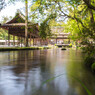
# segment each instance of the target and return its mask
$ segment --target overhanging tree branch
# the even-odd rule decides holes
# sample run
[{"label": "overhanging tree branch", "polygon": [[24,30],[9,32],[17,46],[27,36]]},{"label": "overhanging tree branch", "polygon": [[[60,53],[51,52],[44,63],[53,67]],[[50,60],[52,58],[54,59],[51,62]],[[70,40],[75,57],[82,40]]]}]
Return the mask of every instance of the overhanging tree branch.
[{"label": "overhanging tree branch", "polygon": [[77,17],[75,15],[73,16],[67,14],[63,11],[62,10],[60,3],[58,1],[59,9],[63,15],[60,15],[74,20],[76,20],[76,22],[81,24],[83,28],[84,27],[88,32],[89,30],[89,35],[93,36],[93,34],[91,30],[83,24],[83,22]]},{"label": "overhanging tree branch", "polygon": [[71,16],[67,14],[62,11],[60,3],[58,1],[59,9],[63,15],[64,16],[65,16],[72,19],[77,21],[77,22],[81,23],[81,24],[84,28],[89,29],[85,26],[84,26],[83,22],[78,18],[74,15],[74,17]]},{"label": "overhanging tree branch", "polygon": [[95,6],[91,5],[89,2],[89,0],[83,0],[88,7],[89,8],[95,10]]}]

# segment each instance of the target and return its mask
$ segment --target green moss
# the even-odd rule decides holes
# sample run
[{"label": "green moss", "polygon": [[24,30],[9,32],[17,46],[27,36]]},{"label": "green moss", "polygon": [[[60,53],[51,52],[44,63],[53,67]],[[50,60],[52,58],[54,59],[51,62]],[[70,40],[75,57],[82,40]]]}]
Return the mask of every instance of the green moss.
[{"label": "green moss", "polygon": [[23,50],[33,50],[46,49],[50,49],[50,47],[8,47],[6,48],[0,48],[0,51],[10,51]]},{"label": "green moss", "polygon": [[95,72],[95,61],[91,66],[92,71]]}]

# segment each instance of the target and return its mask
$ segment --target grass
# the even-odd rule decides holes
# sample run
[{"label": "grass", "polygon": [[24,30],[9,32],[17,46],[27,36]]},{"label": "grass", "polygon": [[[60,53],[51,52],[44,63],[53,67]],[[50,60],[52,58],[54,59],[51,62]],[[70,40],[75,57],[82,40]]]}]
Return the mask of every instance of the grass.
[{"label": "grass", "polygon": [[5,48],[0,48],[0,51],[10,51],[23,50],[33,50],[46,49],[50,49],[52,47],[3,47]]},{"label": "grass", "polygon": [[[88,94],[88,95],[92,95],[92,93],[90,91],[83,82],[76,77],[74,77],[74,76],[69,74],[69,76],[75,80],[79,83],[81,84],[81,85]],[[61,75],[55,76],[53,77],[43,82],[42,81],[41,87],[47,83],[55,79],[64,75],[66,74],[59,74]],[[35,95],[37,95],[36,93]],[[40,89],[39,88],[39,90],[40,90]],[[38,91],[37,90],[37,92],[38,92]]]}]

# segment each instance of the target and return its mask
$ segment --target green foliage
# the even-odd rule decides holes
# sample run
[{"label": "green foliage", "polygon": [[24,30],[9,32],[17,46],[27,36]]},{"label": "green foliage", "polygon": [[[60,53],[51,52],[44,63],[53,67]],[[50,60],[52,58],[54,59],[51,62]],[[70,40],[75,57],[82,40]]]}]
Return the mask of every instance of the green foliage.
[{"label": "green foliage", "polygon": [[[4,29],[0,28],[0,40],[8,40],[8,31]],[[0,23],[4,24],[5,23],[13,17],[8,17],[10,18],[3,16],[2,18],[2,22]],[[9,38],[12,39],[12,37]]]},{"label": "green foliage", "polygon": [[95,61],[91,66],[92,71],[95,72]]},{"label": "green foliage", "polygon": [[70,42],[69,47],[72,47],[72,43],[71,44]]},{"label": "green foliage", "polygon": [[39,31],[40,31],[39,34],[40,35],[42,39],[46,39],[47,37],[51,36],[51,31],[49,23],[50,20],[55,18],[56,16],[56,14],[52,14],[44,20],[43,23],[41,23]]},{"label": "green foliage", "polygon": [[[90,91],[83,82],[76,77],[72,75],[68,74],[69,76],[70,77],[75,80],[79,83],[81,84],[81,85],[87,93],[87,95],[92,95],[92,93]],[[47,80],[42,83],[42,86],[47,83],[48,83],[55,79],[63,76],[64,75],[66,74],[61,74],[56,76],[55,76]]]},{"label": "green foliage", "polygon": [[10,47],[12,48],[8,47],[6,48],[2,47],[4,48],[0,48],[0,51],[12,51],[25,50],[33,50],[46,49],[50,49],[52,47]]},{"label": "green foliage", "polygon": [[40,35],[42,39],[46,39],[46,37],[50,35],[50,31],[51,31],[49,26],[46,21],[42,23],[41,23],[40,27],[39,31],[40,29],[39,35]]},{"label": "green foliage", "polygon": [[91,66],[94,62],[95,61],[94,57],[90,56],[88,56],[85,58],[85,62],[84,62],[86,66],[91,67]]},{"label": "green foliage", "polygon": [[3,29],[0,29],[0,38],[1,40],[5,40],[6,39],[7,41],[8,37],[8,31]]},{"label": "green foliage", "polygon": [[[65,28],[64,32],[71,32],[70,38],[74,40],[75,42],[80,41],[82,46],[84,46],[84,49],[87,54],[93,57],[95,53],[95,11],[88,7],[90,6],[87,4],[93,5],[91,6],[95,6],[95,0],[88,0],[88,1],[88,3],[86,2],[87,0],[33,0],[30,10],[31,10],[30,15],[32,16],[30,16],[33,22],[39,22],[40,24],[40,30],[39,35],[44,39],[51,35],[50,30],[51,30],[51,26],[56,26],[60,24],[54,22],[60,21],[64,21],[65,19],[65,23],[63,23]],[[13,1],[19,1],[17,0],[10,0]],[[54,16],[56,17],[51,17]],[[56,15],[53,15],[54,14]]]},{"label": "green foliage", "polygon": [[[68,0],[70,1],[69,3],[72,7],[73,8],[69,10],[69,14],[71,15],[70,20],[69,18],[65,26],[65,32],[71,32],[70,38],[75,41],[79,41],[82,43],[80,43],[84,48],[83,47],[85,54],[86,52],[87,56],[85,59],[85,64],[90,67],[91,67],[92,63],[94,62],[95,52],[95,30],[94,25],[95,27],[95,20],[94,22],[95,16],[95,11],[92,10],[88,8],[89,7],[85,4],[84,3],[84,2],[80,0],[78,3],[74,0],[71,1],[72,0]],[[91,2],[88,3],[92,3],[92,1],[92,0],[91,1]],[[76,6],[77,4],[77,8]]]},{"label": "green foliage", "polygon": [[5,0],[0,0],[0,12],[5,6],[6,5]]},{"label": "green foliage", "polygon": [[25,2],[25,0],[8,0],[8,3],[12,4],[10,3],[21,2]]}]

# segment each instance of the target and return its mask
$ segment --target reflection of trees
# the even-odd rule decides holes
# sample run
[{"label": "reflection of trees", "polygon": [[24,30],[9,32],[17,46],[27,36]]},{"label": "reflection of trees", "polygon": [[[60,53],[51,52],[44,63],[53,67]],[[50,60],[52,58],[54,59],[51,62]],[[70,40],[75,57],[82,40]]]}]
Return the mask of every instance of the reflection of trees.
[{"label": "reflection of trees", "polygon": [[94,87],[95,89],[95,84],[92,83],[95,83],[95,78],[92,74],[92,73],[87,70],[83,65],[83,58],[81,57],[83,57],[81,52],[80,51],[74,52],[75,51],[70,51],[70,55],[68,56],[69,60],[68,62],[67,69],[68,74],[71,74],[69,75],[68,75],[69,81],[70,87],[71,85],[70,90],[72,88],[76,89],[76,90],[79,94],[77,95],[88,95],[85,90],[82,86],[77,80],[70,77],[70,75],[72,75],[82,81],[85,85],[92,93],[92,95],[94,95],[95,93],[93,89]]},{"label": "reflection of trees", "polygon": [[[54,68],[53,67],[51,71],[51,66],[55,66],[50,64],[52,63],[52,59],[51,61],[50,58],[52,55],[49,54],[52,53],[47,51],[47,50],[36,50],[32,51],[19,51],[9,52],[8,56],[6,57],[10,58],[9,66],[13,66],[13,68],[9,70],[12,72],[11,78],[12,77],[16,76],[17,79],[13,79],[12,81],[14,81],[14,84],[20,85],[22,87],[21,91],[23,91],[23,95],[33,95],[32,93],[36,91],[39,92],[39,95],[54,95],[59,94],[61,95],[54,82],[53,81],[49,83],[46,84],[46,87],[44,84],[42,87],[41,83],[46,80],[52,77],[54,73],[53,72]],[[40,93],[38,90],[36,89],[40,89]],[[56,91],[54,90],[55,88],[56,90]],[[48,55],[48,60],[47,58]]]},{"label": "reflection of trees", "polygon": [[[38,76],[40,84],[37,88],[34,94],[33,92],[33,95],[57,95],[55,94],[59,91],[53,91],[55,87],[54,82],[47,83],[46,85],[42,85],[42,81],[43,82],[48,79],[52,77],[52,75],[50,69],[50,61],[48,58],[47,60],[48,52],[47,50],[40,50],[38,54],[38,52],[35,52],[35,56],[38,61],[38,62],[40,66],[38,67],[40,67],[39,74],[41,76]],[[35,88],[36,86],[38,84],[35,84]]]},{"label": "reflection of trees", "polygon": [[38,65],[39,64],[35,64],[33,63],[34,59],[33,56],[34,58],[34,51],[18,51],[17,56],[17,58],[15,62],[15,68],[14,66],[13,70],[15,73],[16,74],[24,73],[26,70],[28,71],[32,68]]},{"label": "reflection of trees", "polygon": [[[87,87],[92,93],[94,95],[94,91],[93,90],[95,87],[94,88],[95,79],[93,75],[83,67],[82,63],[83,61],[82,57],[81,52],[77,50],[77,52],[73,51],[61,51],[60,49],[57,49],[53,50],[43,50],[25,51],[21,51],[9,52],[8,56],[7,57],[10,55],[10,60],[16,59],[15,60],[15,61],[9,63],[8,65],[11,66],[11,65],[15,68],[11,69],[10,69],[12,73],[11,75],[14,77],[15,75],[17,78],[17,80],[13,80],[15,84],[19,85],[19,84],[21,85],[23,94],[21,95],[64,95],[87,95],[86,91],[85,90],[80,84],[79,82],[68,75],[67,74],[57,78],[43,85],[41,84],[46,80],[58,75],[63,74],[61,73],[66,73],[66,69],[67,71],[67,73],[72,75],[81,80]],[[66,68],[64,67],[67,66]],[[14,58],[13,56],[14,54]],[[69,85],[68,83],[69,81]]]}]

